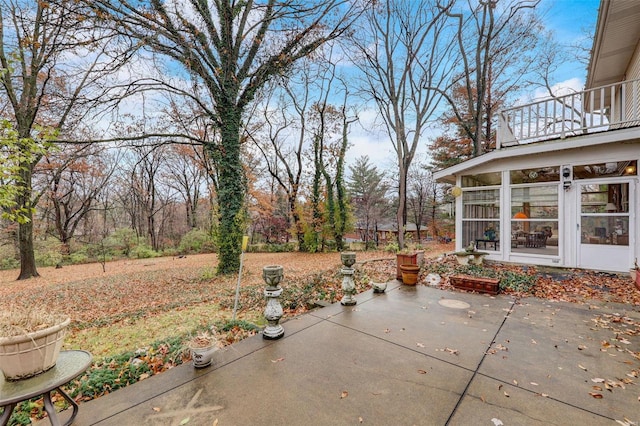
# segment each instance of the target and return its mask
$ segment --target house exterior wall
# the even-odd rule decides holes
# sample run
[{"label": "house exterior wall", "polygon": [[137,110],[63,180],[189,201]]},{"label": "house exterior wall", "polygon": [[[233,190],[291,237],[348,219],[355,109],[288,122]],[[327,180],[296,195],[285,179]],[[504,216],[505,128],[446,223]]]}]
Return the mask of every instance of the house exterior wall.
[{"label": "house exterior wall", "polygon": [[630,62],[626,72],[626,80],[631,80],[640,79],[640,42],[636,46],[635,51]]},{"label": "house exterior wall", "polygon": [[[626,76],[625,80],[630,81],[634,81],[634,84],[628,87],[628,92],[626,96],[624,108],[626,112],[626,117],[633,117],[638,115],[637,109],[640,108],[640,42],[636,46],[635,50],[626,72]],[[630,124],[639,125],[640,122],[635,121]]]},{"label": "house exterior wall", "polygon": [[[487,249],[487,243],[479,249],[490,252],[488,259],[492,260],[565,267],[590,267],[585,261],[584,248],[581,244],[581,231],[579,227],[581,219],[580,204],[581,196],[580,187],[581,183],[590,182],[569,179],[570,183],[566,189],[562,177],[558,181],[546,183],[547,186],[557,185],[557,228],[550,240],[551,254],[524,253],[519,248],[513,248],[512,237],[512,187],[510,181],[510,171],[515,170],[557,167],[561,170],[565,165],[572,170],[574,166],[611,162],[636,161],[640,164],[640,140],[630,142],[601,145],[585,148],[577,148],[553,152],[543,152],[533,155],[511,158],[485,163],[464,172],[464,176],[471,176],[492,172],[501,173],[502,179],[499,185],[486,187],[499,191],[500,216],[497,220],[499,227],[499,247],[495,250]],[[629,183],[631,204],[629,208],[630,223],[628,247],[619,266],[596,265],[592,269],[627,271],[633,264],[634,259],[640,256],[640,184],[637,172],[633,175],[615,179],[601,178],[596,182],[622,182]],[[461,174],[457,179],[457,185],[463,187],[463,196],[456,198],[456,249],[461,250],[469,241],[469,235],[463,235],[464,191],[472,191],[478,188],[464,188]],[[604,246],[596,248],[603,250],[610,249]],[[479,231],[476,238],[483,238]]]}]

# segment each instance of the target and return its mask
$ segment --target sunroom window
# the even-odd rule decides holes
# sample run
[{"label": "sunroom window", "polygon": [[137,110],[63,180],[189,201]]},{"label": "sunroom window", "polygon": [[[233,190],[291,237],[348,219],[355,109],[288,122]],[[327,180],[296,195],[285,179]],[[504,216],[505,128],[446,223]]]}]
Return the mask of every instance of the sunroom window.
[{"label": "sunroom window", "polygon": [[476,245],[482,250],[500,251],[500,194],[501,174],[497,172],[478,175],[464,176],[461,183],[465,189],[462,195],[462,244],[466,247],[472,243]]},{"label": "sunroom window", "polygon": [[523,185],[511,186],[511,252],[544,255],[558,255],[558,238],[559,234],[558,223],[558,185]]}]

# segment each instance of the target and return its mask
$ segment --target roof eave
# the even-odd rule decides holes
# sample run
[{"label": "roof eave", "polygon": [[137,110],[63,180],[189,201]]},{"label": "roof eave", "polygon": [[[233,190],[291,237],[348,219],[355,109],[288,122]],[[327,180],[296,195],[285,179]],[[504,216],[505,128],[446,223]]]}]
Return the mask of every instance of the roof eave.
[{"label": "roof eave", "polygon": [[605,26],[609,9],[610,0],[601,0],[601,2],[598,11],[598,15],[591,53],[589,64],[587,69],[586,86],[587,89],[594,87],[595,73],[596,64],[598,61],[600,54],[600,50],[604,34]]}]

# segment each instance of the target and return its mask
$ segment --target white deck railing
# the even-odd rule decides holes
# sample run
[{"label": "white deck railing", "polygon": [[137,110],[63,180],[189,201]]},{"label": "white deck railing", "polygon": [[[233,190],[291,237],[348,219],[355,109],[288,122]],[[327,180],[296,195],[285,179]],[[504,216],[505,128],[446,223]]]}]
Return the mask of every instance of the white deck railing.
[{"label": "white deck railing", "polygon": [[640,79],[626,81],[562,96],[547,99],[503,110],[498,115],[497,149],[508,146],[561,138],[640,125]]}]

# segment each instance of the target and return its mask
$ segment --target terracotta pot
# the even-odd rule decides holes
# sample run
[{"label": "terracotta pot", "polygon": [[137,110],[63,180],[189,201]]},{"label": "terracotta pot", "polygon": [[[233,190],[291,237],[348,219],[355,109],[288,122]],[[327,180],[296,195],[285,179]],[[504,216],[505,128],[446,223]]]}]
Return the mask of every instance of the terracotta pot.
[{"label": "terracotta pot", "polygon": [[417,282],[420,269],[419,265],[409,264],[401,264],[400,268],[402,276],[402,280],[403,284],[410,285],[415,285]]},{"label": "terracotta pot", "polygon": [[397,270],[396,279],[402,280],[402,272],[400,268],[401,265],[408,264],[416,265],[419,263],[417,262],[418,254],[416,253],[410,253],[412,254],[404,253],[397,253]]},{"label": "terracotta pot", "polygon": [[31,377],[46,371],[54,367],[62,346],[67,327],[70,323],[70,318],[66,318],[63,322],[44,329],[18,336],[0,337],[0,369],[4,375],[6,380],[13,381]]}]

